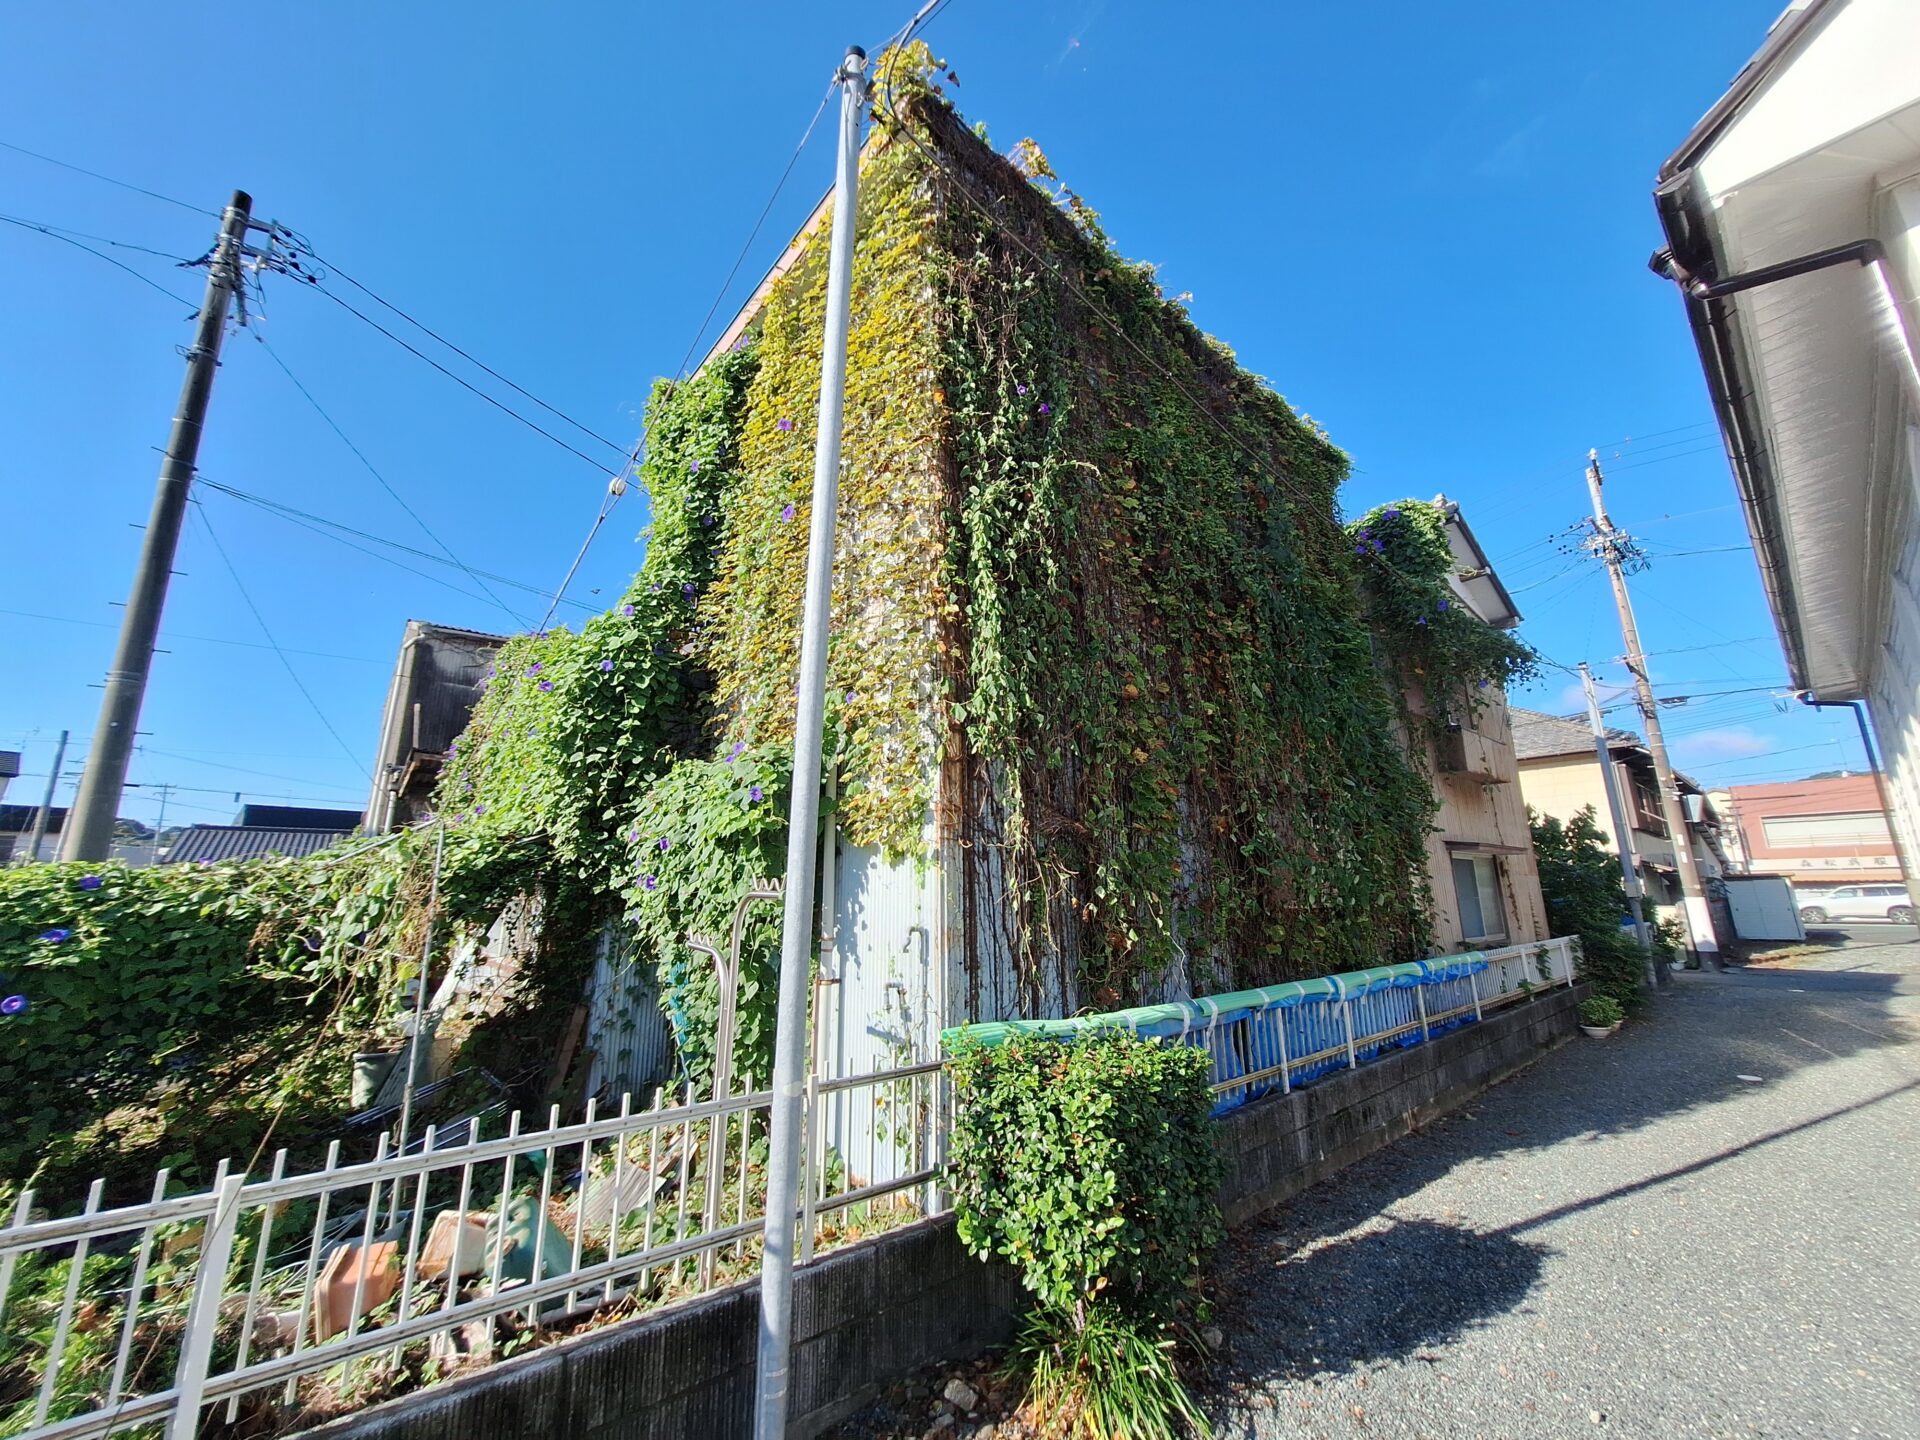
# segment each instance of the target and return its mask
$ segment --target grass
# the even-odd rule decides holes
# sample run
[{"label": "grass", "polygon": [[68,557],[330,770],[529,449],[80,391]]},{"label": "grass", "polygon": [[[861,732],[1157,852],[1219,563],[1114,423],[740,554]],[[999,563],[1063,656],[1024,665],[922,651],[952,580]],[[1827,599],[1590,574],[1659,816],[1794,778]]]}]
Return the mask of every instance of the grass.
[{"label": "grass", "polygon": [[1025,1377],[1028,1412],[1047,1440],[1176,1440],[1183,1435],[1212,1436],[1211,1426],[1190,1395],[1180,1374],[1174,1336],[1167,1330],[1129,1319],[1111,1306],[1093,1304],[1066,1316],[1037,1309],[1028,1316],[1011,1352],[1010,1367]]}]

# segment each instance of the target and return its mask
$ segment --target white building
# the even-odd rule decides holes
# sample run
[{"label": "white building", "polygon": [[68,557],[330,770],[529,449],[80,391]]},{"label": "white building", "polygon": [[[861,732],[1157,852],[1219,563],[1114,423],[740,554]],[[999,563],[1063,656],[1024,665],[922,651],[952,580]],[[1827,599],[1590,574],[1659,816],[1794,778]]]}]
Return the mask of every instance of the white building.
[{"label": "white building", "polygon": [[1669,246],[1653,258],[1654,269],[1679,284],[1698,346],[1793,683],[1821,702],[1865,702],[1884,757],[1895,835],[1909,860],[1920,854],[1920,388],[1913,341],[1920,329],[1920,0],[1801,0],[1777,20],[1765,44],[1661,170],[1655,196]]}]

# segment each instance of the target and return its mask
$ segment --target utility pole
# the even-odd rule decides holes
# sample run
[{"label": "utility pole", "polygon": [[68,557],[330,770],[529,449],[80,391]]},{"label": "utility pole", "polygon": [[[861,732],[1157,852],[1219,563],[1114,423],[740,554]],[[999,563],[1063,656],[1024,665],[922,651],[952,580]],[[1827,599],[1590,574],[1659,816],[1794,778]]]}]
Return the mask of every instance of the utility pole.
[{"label": "utility pole", "polygon": [[1612,759],[1593,679],[1587,663],[1583,661],[1578,666],[1612,825],[1615,835],[1624,888],[1637,939],[1646,958],[1647,983],[1650,989],[1658,987],[1658,975],[1643,909],[1641,885],[1631,837],[1630,819],[1619,791],[1618,776]]},{"label": "utility pole", "polygon": [[1671,836],[1682,892],[1691,950],[1718,970],[1723,968],[1707,900],[1693,852],[1683,801],[1669,762],[1655,700],[1627,590],[1621,558],[1625,539],[1615,530],[1606,511],[1602,494],[1603,479],[1596,451],[1590,450],[1586,476],[1592,504],[1595,538],[1591,547],[1606,565],[1615,598],[1626,649],[1626,662],[1633,680],[1659,789],[1662,814]]},{"label": "utility pole", "polygon": [[756,1375],[755,1440],[785,1440],[790,1380],[792,1281],[803,1130],[816,867],[823,762],[827,642],[830,619],[862,115],[868,96],[866,52],[851,46],[835,75],[841,91],[840,128],[826,300],[816,452],[800,657],[772,1094]]},{"label": "utility pole", "polygon": [[53,763],[47,779],[42,801],[35,815],[29,846],[23,863],[36,863],[40,857],[39,853],[50,821],[51,811],[62,769],[69,740],[69,731],[63,729],[60,734]]},{"label": "utility pole", "polygon": [[210,258],[208,279],[194,342],[186,352],[187,368],[179,403],[160,470],[153,505],[88,758],[65,831],[62,859],[103,860],[109,853],[187,503],[226,322],[229,300],[241,284],[241,258],[252,199],[238,190],[223,217],[221,233]]}]

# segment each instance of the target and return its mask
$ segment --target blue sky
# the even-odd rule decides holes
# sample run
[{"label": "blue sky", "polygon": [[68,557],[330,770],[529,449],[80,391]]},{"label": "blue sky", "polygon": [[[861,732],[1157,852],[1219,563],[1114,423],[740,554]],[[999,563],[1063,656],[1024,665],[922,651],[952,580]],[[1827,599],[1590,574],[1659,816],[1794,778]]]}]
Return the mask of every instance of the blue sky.
[{"label": "blue sky", "polygon": [[[1524,633],[1554,660],[1608,662],[1621,648],[1604,578],[1549,541],[1584,513],[1583,454],[1601,448],[1615,521],[1641,534],[1656,564],[1634,583],[1644,640],[1670,693],[1730,691],[1669,715],[1677,760],[1709,782],[1785,777],[1861,762],[1850,720],[1777,702],[1785,674],[1726,470],[1677,298],[1643,266],[1659,239],[1648,195],[1653,172],[1762,39],[1782,0],[1692,5],[1682,42],[1667,4],[1156,6],[1119,0],[952,0],[927,37],[961,76],[955,99],[1003,147],[1032,134],[1129,255],[1159,263],[1168,289],[1355,457],[1345,508],[1443,491],[1460,502],[1528,617]],[[236,186],[341,268],[602,436],[631,441],[652,377],[676,370],[848,42],[875,45],[907,18],[909,4],[318,6],[235,12],[74,2],[13,10],[0,63],[0,138],[216,211]],[[0,745],[28,752],[11,799],[35,799],[61,727],[84,753],[178,384],[189,311],[90,254],[0,223],[0,432],[6,439]],[[133,778],[177,784],[170,819],[229,819],[235,793],[359,807],[394,652],[409,616],[494,630],[509,620],[457,570],[401,555],[413,574],[213,491],[203,513],[325,722],[274,655],[201,524],[187,529]],[[200,464],[207,478],[433,553],[438,550],[273,363],[277,353],[385,479],[467,565],[551,589],[587,533],[605,476],[463,391],[318,294],[269,278],[264,321],[230,338]],[[0,212],[191,258],[209,246],[212,218],[0,149]],[[821,126],[721,310],[724,321],[831,178],[829,126]],[[642,501],[616,509],[572,592],[604,603],[638,564]],[[157,257],[91,243],[183,298],[202,281]],[[1579,703],[1557,673],[1521,700],[1560,711]],[[539,618],[533,595],[493,586],[524,624]],[[144,787],[124,810],[151,820],[160,797]],[[501,392],[595,456],[598,446]]]}]

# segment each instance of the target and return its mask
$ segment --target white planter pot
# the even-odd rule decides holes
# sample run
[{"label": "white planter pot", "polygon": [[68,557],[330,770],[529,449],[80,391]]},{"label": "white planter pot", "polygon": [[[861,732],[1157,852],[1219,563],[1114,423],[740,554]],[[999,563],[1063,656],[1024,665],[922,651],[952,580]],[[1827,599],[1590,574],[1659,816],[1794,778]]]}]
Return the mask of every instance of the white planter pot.
[{"label": "white planter pot", "polygon": [[1608,1038],[1616,1027],[1605,1027],[1582,1024],[1580,1028],[1587,1037],[1597,1040]]}]

